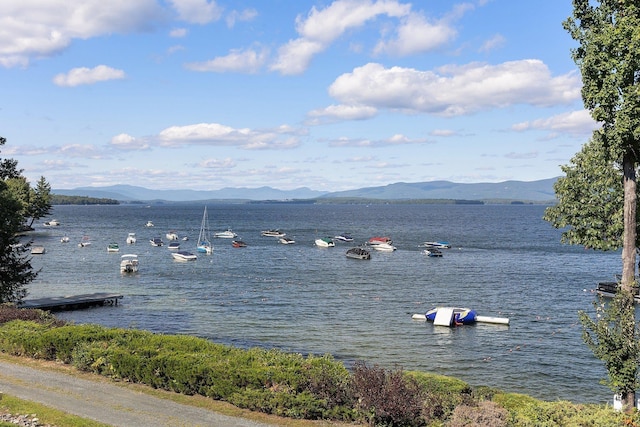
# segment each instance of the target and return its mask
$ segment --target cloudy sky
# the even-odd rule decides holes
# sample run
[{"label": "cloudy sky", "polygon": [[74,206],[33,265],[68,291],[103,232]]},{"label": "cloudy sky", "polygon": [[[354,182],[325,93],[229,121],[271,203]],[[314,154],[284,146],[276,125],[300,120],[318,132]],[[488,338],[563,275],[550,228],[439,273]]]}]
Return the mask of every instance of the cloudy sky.
[{"label": "cloudy sky", "polygon": [[0,5],[0,135],[8,140],[0,150],[0,158],[15,158],[32,184],[43,175],[55,189],[126,184],[156,189],[214,190],[226,187],[271,187],[287,190],[305,186],[315,190],[336,191],[394,183],[445,180],[464,183],[515,180],[529,181],[555,177],[587,140],[596,125],[583,108],[580,96],[581,79],[569,52],[576,44],[561,26],[572,11],[570,1],[546,0],[269,0],[1,0]]}]

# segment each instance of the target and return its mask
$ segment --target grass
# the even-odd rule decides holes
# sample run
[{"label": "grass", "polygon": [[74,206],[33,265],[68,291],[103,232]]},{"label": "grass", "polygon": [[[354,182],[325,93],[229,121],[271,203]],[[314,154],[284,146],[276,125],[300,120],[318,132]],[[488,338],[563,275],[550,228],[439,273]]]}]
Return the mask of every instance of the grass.
[{"label": "grass", "polygon": [[[88,419],[72,415],[44,405],[37,403],[20,399],[16,397],[3,394],[0,403],[0,407],[3,412],[7,412],[16,415],[35,415],[41,424],[48,424],[60,427],[109,427],[109,425],[101,423]],[[8,422],[0,422],[0,427],[15,427],[15,424]]]}]

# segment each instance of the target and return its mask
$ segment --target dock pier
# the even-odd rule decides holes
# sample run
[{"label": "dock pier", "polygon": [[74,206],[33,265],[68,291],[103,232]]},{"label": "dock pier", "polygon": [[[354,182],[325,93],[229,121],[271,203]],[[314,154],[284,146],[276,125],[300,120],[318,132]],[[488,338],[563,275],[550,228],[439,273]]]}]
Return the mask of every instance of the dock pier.
[{"label": "dock pier", "polygon": [[106,305],[114,306],[118,306],[118,300],[123,298],[123,295],[111,293],[92,293],[92,294],[70,295],[72,296],[50,297],[24,300],[18,307],[22,308],[39,309],[49,311],[54,311],[73,310]]}]

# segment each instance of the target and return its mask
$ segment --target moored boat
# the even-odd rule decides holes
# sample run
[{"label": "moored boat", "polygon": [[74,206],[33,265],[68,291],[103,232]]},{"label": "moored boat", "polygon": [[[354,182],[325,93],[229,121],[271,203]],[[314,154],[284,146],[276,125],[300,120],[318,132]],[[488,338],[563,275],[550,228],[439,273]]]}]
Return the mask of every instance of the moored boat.
[{"label": "moored boat", "polygon": [[121,256],[120,271],[123,273],[134,273],[138,271],[139,263],[138,256],[135,254],[125,254]]},{"label": "moored boat", "polygon": [[48,227],[53,226],[59,226],[60,224],[58,220],[54,219],[51,220],[46,222],[45,221],[43,225]]},{"label": "moored boat", "polygon": [[171,254],[174,259],[178,261],[194,261],[198,258],[197,257],[196,255],[190,252],[186,251],[177,251],[179,252],[174,252]]},{"label": "moored boat", "polygon": [[295,242],[295,240],[291,238],[285,237],[281,237],[280,239],[279,237],[279,242],[283,244],[294,244]]},{"label": "moored boat", "polygon": [[127,244],[135,244],[137,240],[136,233],[128,233],[128,235],[126,241]]},{"label": "moored boat", "polygon": [[351,242],[354,240],[352,236],[348,234],[345,233],[334,236],[334,240],[336,240],[346,242]]},{"label": "moored boat", "polygon": [[435,248],[427,248],[429,249],[424,249],[423,252],[426,255],[430,257],[442,257],[443,255],[441,251],[439,249]]},{"label": "moored boat", "polygon": [[233,238],[237,237],[237,234],[230,229],[225,230],[227,231],[218,232],[214,233],[214,237],[219,238]]},{"label": "moored boat", "polygon": [[172,230],[168,232],[167,231],[166,236],[167,240],[172,241],[180,239],[176,231]]},{"label": "moored boat", "polygon": [[346,251],[346,256],[349,258],[363,260],[369,260],[371,259],[371,255],[369,251],[363,248],[359,247],[354,247]]},{"label": "moored boat", "polygon": [[232,242],[232,246],[236,248],[245,247],[248,245],[243,241],[241,240],[233,240]]},{"label": "moored boat", "polygon": [[154,227],[154,226],[153,222],[149,220],[146,224],[145,227]]},{"label": "moored boat", "polygon": [[107,249],[108,252],[117,252],[119,251],[119,247],[118,243],[113,242],[108,244]]},{"label": "moored boat", "polygon": [[175,241],[173,241],[169,243],[168,248],[170,250],[176,250],[180,249],[180,243]]},{"label": "moored boat", "polygon": [[477,315],[476,311],[468,308],[452,307],[436,307],[423,314],[414,314],[411,319],[424,321],[426,320],[431,321],[438,326],[447,326],[470,325],[477,323],[487,323],[499,325],[509,325],[510,321],[509,318]]},{"label": "moored boat", "polygon": [[213,246],[210,239],[210,235],[209,224],[208,220],[207,207],[205,206],[199,234],[197,244],[197,252],[208,254],[211,254],[213,251]]},{"label": "moored boat", "polygon": [[155,247],[163,246],[163,242],[160,237],[156,237],[152,239],[151,238],[150,242],[152,246],[157,246]]},{"label": "moored boat", "polygon": [[287,234],[277,229],[272,229],[268,230],[263,230],[261,233],[262,236],[271,237],[276,237],[278,238],[283,237]]},{"label": "moored boat", "polygon": [[451,246],[449,242],[445,241],[427,241],[420,245],[426,248],[447,249],[451,248]]},{"label": "moored boat", "polygon": [[86,236],[83,236],[81,240],[78,244],[79,247],[86,247],[91,245],[91,242],[89,237],[85,235]]},{"label": "moored boat", "polygon": [[45,247],[40,245],[35,245],[37,246],[32,246],[31,249],[30,253],[34,255],[40,255],[45,253]]},{"label": "moored boat", "polygon": [[376,244],[370,246],[377,251],[381,251],[390,252],[394,251],[398,248],[389,243],[380,243]]},{"label": "moored boat", "polygon": [[60,241],[62,242],[60,243],[68,243],[70,240],[71,239],[67,236],[63,236]]},{"label": "moored boat", "polygon": [[334,241],[330,238],[329,237],[325,237],[323,238],[319,238],[315,240],[315,242],[316,246],[321,247],[334,247],[335,245]]},{"label": "moored boat", "polygon": [[374,245],[387,244],[392,245],[393,241],[390,237],[382,236],[376,236],[370,238],[367,243],[370,245]]}]

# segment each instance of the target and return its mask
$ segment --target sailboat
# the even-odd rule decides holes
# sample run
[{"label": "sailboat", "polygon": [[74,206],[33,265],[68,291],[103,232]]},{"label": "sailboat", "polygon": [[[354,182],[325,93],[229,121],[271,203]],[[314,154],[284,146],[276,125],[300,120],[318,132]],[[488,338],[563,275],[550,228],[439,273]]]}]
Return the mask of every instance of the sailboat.
[{"label": "sailboat", "polygon": [[207,208],[205,205],[204,212],[202,222],[197,244],[197,251],[201,253],[211,254],[213,250],[213,246],[210,240],[210,233],[207,212]]}]

